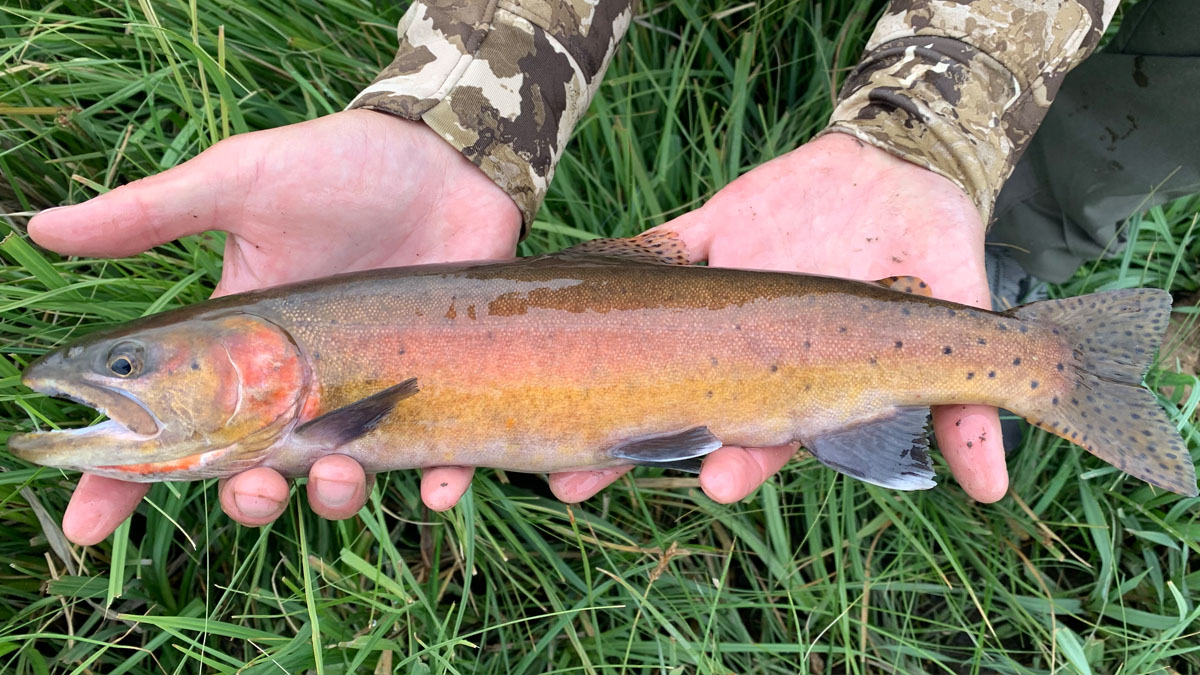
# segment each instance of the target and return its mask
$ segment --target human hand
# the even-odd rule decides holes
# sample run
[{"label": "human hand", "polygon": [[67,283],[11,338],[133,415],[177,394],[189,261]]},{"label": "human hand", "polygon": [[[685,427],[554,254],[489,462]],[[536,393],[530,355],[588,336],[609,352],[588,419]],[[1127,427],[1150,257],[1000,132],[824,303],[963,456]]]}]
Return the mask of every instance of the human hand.
[{"label": "human hand", "polygon": [[[693,262],[704,260],[714,266],[791,271],[864,280],[911,274],[928,282],[935,297],[990,309],[990,298],[984,266],[984,225],[968,196],[948,179],[840,133],[825,135],[757,168],[722,189],[701,207],[657,228],[675,232],[687,246]],[[997,411],[990,406],[935,406],[932,420],[940,449],[962,488],[979,502],[994,502],[1005,495],[1008,480]],[[745,498],[788,461],[796,447],[746,448],[726,446],[706,457],[700,476],[701,487],[713,500],[727,504]],[[551,488],[562,501],[575,502],[590,497],[628,470],[629,466],[599,471],[568,472],[551,476]]]},{"label": "human hand", "polygon": [[[370,111],[353,110],[294,125],[237,136],[221,142],[179,167],[135,182],[78,205],[45,211],[31,220],[28,232],[38,244],[67,255],[111,257],[128,256],[183,236],[216,229],[228,231],[222,276],[214,296],[343,272],[398,265],[512,257],[519,234],[521,217],[510,197],[425,125]],[[85,546],[101,541],[132,513],[149,486],[84,474],[63,517],[63,530],[69,540]],[[260,526],[282,514],[288,498],[288,482],[273,469],[255,468],[221,482],[220,499],[224,511],[243,525]],[[348,518],[359,510],[367,498],[366,476],[357,462],[341,455],[321,458],[310,470],[307,492],[313,511],[327,518]],[[427,505],[438,510],[451,507],[470,484],[472,469],[450,467],[425,470],[420,493]]]}]

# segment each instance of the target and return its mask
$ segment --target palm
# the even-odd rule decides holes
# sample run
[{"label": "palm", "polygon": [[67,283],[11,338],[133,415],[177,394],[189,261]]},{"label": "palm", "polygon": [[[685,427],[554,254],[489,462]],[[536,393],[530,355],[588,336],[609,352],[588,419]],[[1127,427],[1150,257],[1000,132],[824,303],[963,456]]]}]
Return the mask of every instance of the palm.
[{"label": "palm", "polygon": [[30,232],[43,245],[64,253],[95,256],[129,255],[183,235],[215,229],[229,231],[224,274],[218,291],[226,293],[341,272],[400,264],[511,256],[515,247],[519,214],[511,200],[480,172],[423,125],[367,111],[350,111],[295,125],[235,137],[212,148],[181,167],[142,180],[64,212],[46,214],[31,221]]},{"label": "palm", "polygon": [[[944,178],[872,148],[860,147],[846,136],[828,136],[754,170],[720,192],[699,211],[684,218],[716,224],[708,229],[707,260],[715,266],[765,268],[868,280],[903,274],[923,277],[939,297],[967,304],[986,305],[988,298],[983,262],[983,228],[974,206],[963,192]],[[846,162],[846,151],[861,156]]]},{"label": "palm", "polygon": [[[361,112],[333,116],[248,138],[235,151],[239,160],[235,170],[246,199],[230,205],[226,218],[235,234],[228,239],[221,292],[234,292],[292,280],[362,269],[452,260],[510,257],[515,246],[515,208],[508,196],[425,127],[375,113]],[[297,143],[295,134],[303,134],[304,143]]]}]

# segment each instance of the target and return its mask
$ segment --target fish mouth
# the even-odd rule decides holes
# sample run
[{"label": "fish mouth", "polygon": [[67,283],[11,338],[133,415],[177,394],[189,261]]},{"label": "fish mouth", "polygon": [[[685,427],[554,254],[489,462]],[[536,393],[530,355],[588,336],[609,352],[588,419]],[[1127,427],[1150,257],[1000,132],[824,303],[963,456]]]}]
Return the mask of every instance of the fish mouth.
[{"label": "fish mouth", "polygon": [[59,468],[85,468],[91,466],[129,464],[143,461],[133,449],[159,436],[165,427],[154,413],[133,395],[116,388],[80,380],[67,383],[49,378],[30,377],[28,373],[23,383],[36,392],[73,401],[93,408],[108,417],[107,421],[85,428],[43,431],[12,435],[8,441],[9,450],[17,457],[35,464]]}]

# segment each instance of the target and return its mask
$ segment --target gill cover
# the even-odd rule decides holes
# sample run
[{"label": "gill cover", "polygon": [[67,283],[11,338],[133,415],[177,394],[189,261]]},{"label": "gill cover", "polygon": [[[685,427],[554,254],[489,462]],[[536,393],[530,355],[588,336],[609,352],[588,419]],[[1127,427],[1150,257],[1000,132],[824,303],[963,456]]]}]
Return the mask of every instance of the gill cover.
[{"label": "gill cover", "polygon": [[35,360],[23,376],[23,384],[41,393],[68,398],[95,407],[112,418],[108,422],[84,429],[15,435],[8,440],[12,453],[28,461],[48,466],[81,470],[129,481],[187,480],[228,475],[255,465],[295,419],[309,386],[309,370],[293,338],[278,325],[253,314],[235,312],[171,321],[168,313],[91,337]]}]

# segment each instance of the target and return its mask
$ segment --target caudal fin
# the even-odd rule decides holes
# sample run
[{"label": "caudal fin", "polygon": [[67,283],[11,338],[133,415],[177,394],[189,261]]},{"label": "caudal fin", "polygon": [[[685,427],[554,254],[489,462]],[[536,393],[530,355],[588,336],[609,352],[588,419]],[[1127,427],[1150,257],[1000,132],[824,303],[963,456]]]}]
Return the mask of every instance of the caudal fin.
[{"label": "caudal fin", "polygon": [[1190,496],[1198,496],[1195,467],[1181,437],[1142,380],[1163,337],[1171,307],[1170,293],[1155,289],[1128,289],[1097,293],[1082,297],[1038,302],[1011,310],[1006,313],[1019,319],[1055,324],[1068,335],[1074,346],[1074,358],[1071,364],[1075,382],[1074,389],[1059,397],[1032,423],[1075,443],[1127,473],[1166,490]]}]

